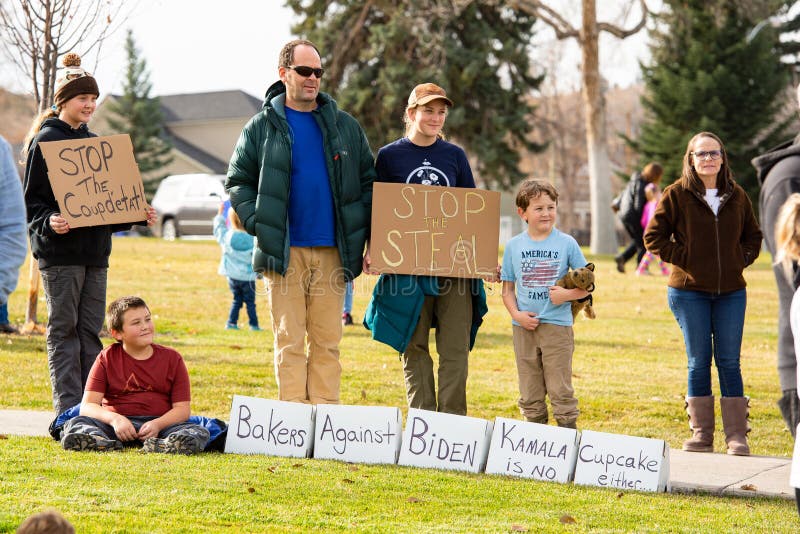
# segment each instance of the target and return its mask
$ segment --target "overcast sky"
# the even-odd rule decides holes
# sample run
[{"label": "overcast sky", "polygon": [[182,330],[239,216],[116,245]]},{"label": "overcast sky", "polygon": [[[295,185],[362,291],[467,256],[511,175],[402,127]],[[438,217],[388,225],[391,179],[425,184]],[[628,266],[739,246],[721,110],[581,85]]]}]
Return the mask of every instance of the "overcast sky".
[{"label": "overcast sky", "polygon": [[[125,66],[123,45],[126,29],[130,27],[143,57],[147,62],[154,88],[153,95],[161,95],[231,89],[241,89],[259,98],[277,77],[277,56],[281,46],[291,38],[292,12],[279,0],[139,0],[134,11],[128,18],[125,25],[104,44],[101,57],[94,73],[103,94],[120,92]],[[625,86],[636,82],[639,77],[638,60],[646,57],[646,34],[642,32],[624,42],[605,35],[601,42],[601,67],[604,75],[614,84]],[[559,58],[557,75],[563,87],[578,88],[580,55],[574,41],[564,44],[556,43],[552,33],[543,29],[535,39],[545,47],[553,45]],[[0,70],[0,84],[17,92],[28,92],[28,82],[5,65]],[[616,6],[624,4],[624,0],[604,0],[598,3],[599,16],[606,21],[622,22],[624,16]],[[580,13],[578,0],[552,0],[550,4],[559,6],[562,14],[577,21]],[[633,12],[625,26],[632,26],[637,15]],[[83,65],[91,70],[95,62],[91,60]],[[652,0],[648,4],[661,4]]]}]

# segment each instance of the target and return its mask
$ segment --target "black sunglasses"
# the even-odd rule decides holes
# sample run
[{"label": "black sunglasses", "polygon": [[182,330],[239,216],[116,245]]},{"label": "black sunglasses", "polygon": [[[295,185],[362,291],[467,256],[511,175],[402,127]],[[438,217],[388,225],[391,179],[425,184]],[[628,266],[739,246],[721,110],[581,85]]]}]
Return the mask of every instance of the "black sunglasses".
[{"label": "black sunglasses", "polygon": [[289,66],[288,68],[293,70],[303,77],[310,77],[313,73],[317,78],[321,78],[323,76],[324,70],[323,68],[314,68],[307,66]]}]

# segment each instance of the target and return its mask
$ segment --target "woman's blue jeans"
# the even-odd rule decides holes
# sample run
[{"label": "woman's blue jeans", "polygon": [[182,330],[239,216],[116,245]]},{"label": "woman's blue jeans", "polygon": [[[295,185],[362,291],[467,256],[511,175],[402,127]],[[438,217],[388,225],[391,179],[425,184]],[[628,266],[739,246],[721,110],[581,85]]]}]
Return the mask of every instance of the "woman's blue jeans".
[{"label": "woman's blue jeans", "polygon": [[744,395],[740,363],[740,356],[746,305],[746,289],[720,294],[716,294],[699,291],[684,290],[668,287],[667,294],[669,305],[683,333],[688,360],[688,384],[687,397],[711,396],[711,368],[712,354],[718,373],[722,397],[740,397]]}]

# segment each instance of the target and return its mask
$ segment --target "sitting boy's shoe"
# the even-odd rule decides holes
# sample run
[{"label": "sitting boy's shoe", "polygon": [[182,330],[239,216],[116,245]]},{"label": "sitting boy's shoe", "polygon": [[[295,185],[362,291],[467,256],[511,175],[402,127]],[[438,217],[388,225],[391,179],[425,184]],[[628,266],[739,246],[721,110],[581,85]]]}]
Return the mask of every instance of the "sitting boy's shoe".
[{"label": "sitting boy's shoe", "polygon": [[200,451],[201,447],[198,446],[196,437],[183,434],[171,434],[165,438],[148,438],[143,442],[142,452],[155,453],[179,454],[190,455]]},{"label": "sitting boy's shoe", "polygon": [[352,315],[351,314],[346,312],[342,314],[342,322],[343,326],[353,325],[354,324]]},{"label": "sitting boy's shoe", "polygon": [[1,324],[0,325],[0,333],[13,334],[18,334],[19,332],[16,327],[15,327],[9,323],[3,323]]},{"label": "sitting boy's shoe", "polygon": [[225,329],[228,330],[239,330],[239,328],[237,324],[229,323],[227,323]]},{"label": "sitting boy's shoe", "polygon": [[124,445],[118,440],[111,440],[90,434],[80,433],[70,433],[63,436],[61,442],[62,446],[65,450],[82,451],[99,451],[122,450]]}]

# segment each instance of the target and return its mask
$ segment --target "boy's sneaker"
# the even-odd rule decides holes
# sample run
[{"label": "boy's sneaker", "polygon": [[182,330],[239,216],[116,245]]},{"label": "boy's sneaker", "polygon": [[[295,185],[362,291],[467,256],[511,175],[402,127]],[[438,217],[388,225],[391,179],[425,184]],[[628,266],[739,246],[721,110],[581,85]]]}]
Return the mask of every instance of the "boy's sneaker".
[{"label": "boy's sneaker", "polygon": [[259,326],[255,325],[257,326],[250,326],[250,330],[253,331],[262,331],[262,330]]},{"label": "boy's sneaker", "polygon": [[124,445],[118,440],[109,440],[95,435],[80,433],[70,433],[63,436],[61,442],[62,446],[65,450],[82,451],[99,451],[122,450]]},{"label": "boy's sneaker", "polygon": [[342,322],[343,326],[353,325],[354,323],[353,318],[351,314],[346,312],[342,314]]},{"label": "boy's sneaker", "polygon": [[149,453],[162,453],[191,455],[198,451],[196,438],[183,434],[171,434],[165,438],[158,438],[152,437],[145,440],[141,451]]},{"label": "boy's sneaker", "polygon": [[239,330],[239,328],[237,324],[230,323],[226,323],[225,329],[228,330]]}]

